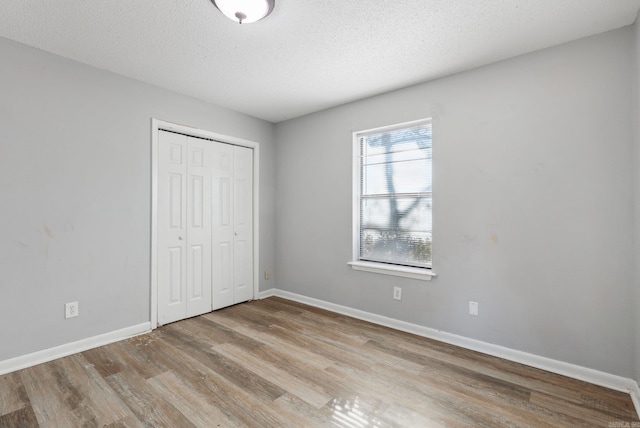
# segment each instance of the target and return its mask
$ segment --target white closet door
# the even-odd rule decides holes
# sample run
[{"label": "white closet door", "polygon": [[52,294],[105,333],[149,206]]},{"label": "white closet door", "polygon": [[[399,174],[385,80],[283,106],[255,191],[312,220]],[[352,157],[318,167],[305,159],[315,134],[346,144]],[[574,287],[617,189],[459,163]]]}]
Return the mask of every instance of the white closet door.
[{"label": "white closet door", "polygon": [[213,310],[249,300],[253,298],[253,150],[221,143],[213,143],[213,150],[213,244]]},{"label": "white closet door", "polygon": [[158,324],[164,324],[185,318],[187,290],[186,285],[187,274],[186,269],[186,224],[187,162],[187,137],[181,135],[160,131],[159,135],[158,184],[158,286]]},{"label": "white closet door", "polygon": [[213,232],[212,252],[213,266],[213,310],[234,304],[233,275],[233,260],[234,256],[233,249],[234,240],[233,221],[234,216],[233,189],[233,146],[220,143],[212,143],[213,171],[213,183],[212,188],[213,207],[212,224]]},{"label": "white closet door", "polygon": [[168,132],[159,131],[158,189],[158,324],[164,324],[212,311],[211,259],[211,158],[209,141]]},{"label": "white closet door", "polygon": [[159,130],[158,141],[158,250],[158,324],[162,325],[249,300],[253,298],[253,150]]},{"label": "white closet door", "polygon": [[211,161],[210,151],[211,143],[206,140],[188,137],[187,142],[188,163],[187,168],[188,179],[187,184],[187,292],[186,318],[212,311],[212,296],[211,273],[212,269],[211,250]]},{"label": "white closet door", "polygon": [[249,148],[234,146],[234,215],[233,219],[234,227],[234,304],[253,299],[253,151]]}]

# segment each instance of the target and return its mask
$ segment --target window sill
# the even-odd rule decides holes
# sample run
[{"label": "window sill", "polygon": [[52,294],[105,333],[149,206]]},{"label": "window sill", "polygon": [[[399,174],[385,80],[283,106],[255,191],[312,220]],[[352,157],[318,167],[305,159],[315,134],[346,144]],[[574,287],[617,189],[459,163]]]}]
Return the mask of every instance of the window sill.
[{"label": "window sill", "polygon": [[354,270],[365,271],[375,273],[404,277],[413,279],[430,281],[436,274],[430,269],[416,268],[410,267],[389,265],[381,263],[358,261],[347,262]]}]

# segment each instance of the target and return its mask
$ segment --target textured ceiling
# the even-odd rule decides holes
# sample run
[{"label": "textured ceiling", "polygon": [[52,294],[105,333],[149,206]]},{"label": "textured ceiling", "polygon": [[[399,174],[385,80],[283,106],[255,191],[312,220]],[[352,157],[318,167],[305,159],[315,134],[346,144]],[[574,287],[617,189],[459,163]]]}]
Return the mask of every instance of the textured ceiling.
[{"label": "textured ceiling", "polygon": [[275,11],[267,18],[254,24],[240,25],[227,19],[207,0],[0,0],[0,36],[26,44],[103,69],[108,70],[273,122],[281,121],[365,97],[428,80],[633,23],[640,6],[639,0],[276,0]]}]

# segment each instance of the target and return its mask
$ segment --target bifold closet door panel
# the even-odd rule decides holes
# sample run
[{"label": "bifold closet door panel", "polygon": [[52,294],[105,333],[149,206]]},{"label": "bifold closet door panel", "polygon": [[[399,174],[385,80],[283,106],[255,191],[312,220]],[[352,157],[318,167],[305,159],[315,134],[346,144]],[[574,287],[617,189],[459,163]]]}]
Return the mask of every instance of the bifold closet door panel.
[{"label": "bifold closet door panel", "polygon": [[234,259],[234,214],[233,171],[233,146],[221,143],[212,143],[213,172],[212,187],[213,211],[212,219],[213,239],[212,243],[213,279],[213,310],[234,305],[234,271],[233,267]]},{"label": "bifold closet door panel", "polygon": [[186,211],[187,197],[187,137],[182,135],[160,131],[158,137],[159,144],[158,157],[158,195],[157,232],[158,306],[158,321],[161,325],[185,318],[187,301],[187,241]]},{"label": "bifold closet door panel", "polygon": [[234,215],[233,219],[234,227],[234,303],[244,302],[253,298],[253,151],[249,148],[234,146],[234,166],[233,170],[234,176]]},{"label": "bifold closet door panel", "polygon": [[188,137],[187,142],[187,201],[186,206],[187,228],[187,244],[186,317],[191,317],[212,311],[212,268],[211,245],[212,236],[211,223],[211,212],[212,208],[211,189],[212,164],[211,141]]}]

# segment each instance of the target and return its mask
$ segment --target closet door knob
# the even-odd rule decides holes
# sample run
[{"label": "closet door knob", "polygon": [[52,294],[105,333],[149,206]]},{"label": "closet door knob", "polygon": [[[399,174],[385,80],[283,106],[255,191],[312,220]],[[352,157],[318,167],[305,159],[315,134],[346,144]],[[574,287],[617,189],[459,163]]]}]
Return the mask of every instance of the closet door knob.
[{"label": "closet door knob", "polygon": [[183,240],[183,238],[181,237],[177,238],[180,240]]}]

